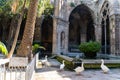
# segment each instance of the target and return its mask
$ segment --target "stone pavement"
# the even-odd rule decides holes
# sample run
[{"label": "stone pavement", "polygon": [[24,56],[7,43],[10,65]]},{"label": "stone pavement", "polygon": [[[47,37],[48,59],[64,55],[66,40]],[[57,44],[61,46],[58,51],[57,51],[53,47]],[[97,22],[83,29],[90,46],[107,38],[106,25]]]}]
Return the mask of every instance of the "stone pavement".
[{"label": "stone pavement", "polygon": [[86,70],[80,74],[82,75],[75,75],[77,74],[73,71],[63,70],[65,71],[59,71],[59,67],[54,67],[56,66],[52,67],[46,67],[38,68],[36,71],[36,72],[34,76],[34,80],[120,80],[120,68],[114,69],[110,69],[110,72],[108,74],[104,74],[101,69],[86,69],[88,70],[84,69]]}]

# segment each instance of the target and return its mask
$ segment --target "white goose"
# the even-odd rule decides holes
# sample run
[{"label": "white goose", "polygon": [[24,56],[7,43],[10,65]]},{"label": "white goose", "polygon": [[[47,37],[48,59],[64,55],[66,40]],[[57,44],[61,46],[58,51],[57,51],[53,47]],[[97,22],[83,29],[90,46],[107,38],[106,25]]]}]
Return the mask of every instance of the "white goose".
[{"label": "white goose", "polygon": [[48,56],[46,55],[44,60],[41,60],[42,64],[46,67],[51,66],[50,62],[48,60]]},{"label": "white goose", "polygon": [[60,70],[63,70],[65,66],[65,62],[64,64],[65,61],[63,60],[61,65],[60,66]]},{"label": "white goose", "polygon": [[41,60],[42,64],[43,64],[48,61],[47,56],[48,55],[46,55],[44,60]]},{"label": "white goose", "polygon": [[84,62],[82,62],[81,67],[79,65],[78,67],[74,69],[77,74],[79,74],[84,71]]},{"label": "white goose", "polygon": [[104,66],[104,61],[105,60],[101,59],[102,63],[101,64],[101,68],[105,74],[106,73],[110,70],[105,64]]}]

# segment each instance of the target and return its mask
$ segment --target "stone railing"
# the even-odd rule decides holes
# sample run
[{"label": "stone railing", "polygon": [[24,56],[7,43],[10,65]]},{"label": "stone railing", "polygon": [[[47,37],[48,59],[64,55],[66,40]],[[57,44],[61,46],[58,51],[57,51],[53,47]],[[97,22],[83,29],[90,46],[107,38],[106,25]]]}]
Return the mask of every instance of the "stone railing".
[{"label": "stone railing", "polygon": [[0,80],[6,80],[6,69],[5,64],[9,63],[10,60],[8,59],[0,59]]},{"label": "stone railing", "polygon": [[30,63],[28,63],[28,58],[17,57],[13,57],[10,59],[0,59],[0,80],[32,80],[34,72],[35,72],[36,61],[37,57],[36,58],[37,55],[37,53]]},{"label": "stone railing", "polygon": [[36,54],[32,60],[27,66],[26,71],[26,79],[24,80],[33,80],[33,76],[35,71],[36,65],[36,61],[38,58],[38,54]]},{"label": "stone railing", "polygon": [[[17,61],[21,60],[19,61],[24,60],[22,57],[22,59],[17,57],[18,58],[14,57],[10,59],[0,59],[0,80],[25,80],[25,73],[26,69],[25,65],[24,67],[17,65],[20,64],[22,63],[17,62]],[[26,60],[26,57],[25,59]],[[25,62],[26,62],[27,61],[25,61]],[[24,62],[23,61],[23,63],[24,63]],[[27,65],[27,64],[26,63],[26,65]]]}]

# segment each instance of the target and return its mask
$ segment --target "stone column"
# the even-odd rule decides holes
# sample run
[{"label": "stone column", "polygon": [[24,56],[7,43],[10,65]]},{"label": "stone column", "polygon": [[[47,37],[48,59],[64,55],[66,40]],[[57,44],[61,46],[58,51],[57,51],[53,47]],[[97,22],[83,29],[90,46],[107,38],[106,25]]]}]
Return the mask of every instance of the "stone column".
[{"label": "stone column", "polygon": [[115,15],[115,53],[116,55],[120,55],[120,15],[116,14],[118,15]]},{"label": "stone column", "polygon": [[100,42],[101,44],[101,36],[102,32],[101,28],[101,24],[100,23],[95,25],[94,24],[95,29],[95,33],[96,41]]},{"label": "stone column", "polygon": [[57,54],[60,54],[61,52],[61,33],[60,29],[61,25],[59,23],[58,25],[59,29],[57,29],[57,44],[56,44],[57,46],[56,50],[57,48]]},{"label": "stone column", "polygon": [[59,15],[59,0],[55,0],[54,3],[55,10],[54,10],[53,23],[53,41],[52,52],[53,54],[57,54],[57,28],[58,24],[57,26],[58,22],[58,18],[57,18]]},{"label": "stone column", "polygon": [[66,33],[65,34],[65,49],[64,53],[67,54],[68,54],[68,50],[69,38],[69,23],[66,23],[65,27],[66,25],[65,29]]},{"label": "stone column", "polygon": [[112,56],[113,55],[115,55],[115,16],[114,15],[110,17],[110,44],[111,46],[110,47]]}]

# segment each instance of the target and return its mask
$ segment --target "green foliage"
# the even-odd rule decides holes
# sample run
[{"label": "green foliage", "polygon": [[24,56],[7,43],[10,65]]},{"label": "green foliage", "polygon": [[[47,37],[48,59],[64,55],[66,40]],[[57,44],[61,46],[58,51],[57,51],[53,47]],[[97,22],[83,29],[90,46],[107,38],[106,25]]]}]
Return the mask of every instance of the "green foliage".
[{"label": "green foliage", "polygon": [[98,50],[99,52],[101,48],[101,44],[99,42],[95,41],[88,41],[90,42],[85,42],[80,44],[79,47],[80,51],[84,53],[85,58],[90,58],[91,59],[96,58]]},{"label": "green foliage", "polygon": [[15,14],[19,13],[23,5],[24,1],[25,0],[18,0],[18,4],[16,10],[16,12],[14,13],[12,12],[12,8],[11,8],[13,4],[13,2],[16,0],[0,0],[0,14],[6,16],[11,17]]},{"label": "green foliage", "polygon": [[[0,14],[3,14],[9,16],[13,16],[15,14],[19,13],[23,5],[24,1],[25,0],[18,0],[18,4],[16,10],[16,11],[14,14],[11,10],[11,8],[13,4],[15,1],[16,0],[0,0]],[[53,13],[53,7],[50,3],[50,0],[39,0],[38,8],[37,12],[37,16],[40,17],[42,14],[47,15],[51,15],[49,14]],[[26,9],[28,9],[30,1],[31,0],[27,0],[26,3],[26,7],[25,5]]]},{"label": "green foliage", "polygon": [[9,2],[11,0],[0,0],[0,13],[9,14],[10,14],[10,10],[11,12]]},{"label": "green foliage", "polygon": [[53,7],[50,3],[50,0],[39,0],[38,11],[37,13],[39,17],[43,14],[46,15],[47,13],[47,15],[51,14]]},{"label": "green foliage", "polygon": [[[16,8],[16,13],[14,14],[20,13],[21,10],[23,6],[24,2],[24,0],[19,0],[18,3],[17,10]],[[13,2],[9,5],[11,6],[12,3],[13,5],[14,0],[11,1]],[[29,0],[25,1],[27,2]]]},{"label": "green foliage", "polygon": [[[22,10],[21,9],[23,6],[25,0],[18,0],[16,9],[15,13],[13,12],[12,11],[13,2],[14,4],[15,0],[0,0],[0,14],[4,15],[2,14],[9,16],[13,16],[13,15],[18,13]],[[26,2],[26,6],[24,7],[28,8],[30,1],[31,0],[27,0]]]},{"label": "green foliage", "polygon": [[8,55],[8,51],[5,45],[3,45],[5,44],[0,41],[0,52],[5,55]]},{"label": "green foliage", "polygon": [[35,52],[36,53],[38,49],[39,48],[45,50],[46,50],[45,47],[41,46],[38,44],[34,44],[32,47],[33,52]]},{"label": "green foliage", "polygon": [[95,41],[88,41],[90,42],[85,42],[80,44],[79,47],[80,51],[84,53],[93,53],[98,52],[101,48],[101,44],[99,42]]}]

